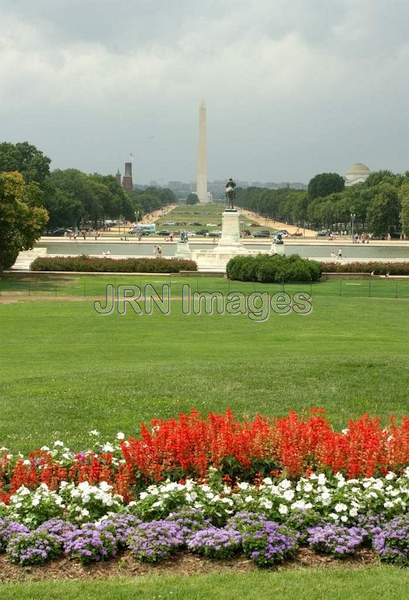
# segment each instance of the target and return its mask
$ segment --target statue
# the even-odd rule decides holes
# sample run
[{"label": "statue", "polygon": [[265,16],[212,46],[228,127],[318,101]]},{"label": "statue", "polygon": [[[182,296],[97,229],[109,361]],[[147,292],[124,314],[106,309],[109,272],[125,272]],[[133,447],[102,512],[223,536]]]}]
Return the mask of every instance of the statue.
[{"label": "statue", "polygon": [[235,192],[236,184],[231,177],[226,184],[225,188],[225,192],[227,203],[227,205],[226,209],[230,210],[234,210],[234,206]]}]

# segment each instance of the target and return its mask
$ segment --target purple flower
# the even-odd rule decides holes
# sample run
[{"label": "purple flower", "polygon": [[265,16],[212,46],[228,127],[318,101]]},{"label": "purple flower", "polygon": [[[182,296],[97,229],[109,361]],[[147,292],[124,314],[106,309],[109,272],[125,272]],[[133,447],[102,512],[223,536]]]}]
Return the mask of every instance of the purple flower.
[{"label": "purple flower", "polygon": [[29,533],[29,529],[25,526],[17,522],[10,520],[6,518],[0,518],[0,552],[5,551],[8,543],[12,536],[23,533]]},{"label": "purple flower", "polygon": [[53,536],[60,545],[63,546],[66,538],[76,529],[75,525],[62,519],[53,518],[46,521],[39,526],[36,531],[39,532],[45,532],[49,535]]},{"label": "purple flower", "polygon": [[265,521],[254,527],[243,532],[243,547],[245,554],[255,562],[259,567],[268,567],[277,563],[281,562],[294,556],[298,547],[297,538],[297,534],[289,529],[273,521]]},{"label": "purple flower", "polygon": [[358,527],[345,527],[332,524],[324,524],[326,525],[315,526],[308,529],[308,536],[307,541],[310,546],[319,552],[333,555],[340,558],[354,554],[357,549],[362,545],[366,536],[366,531]]},{"label": "purple flower", "polygon": [[140,519],[133,515],[124,513],[117,513],[111,515],[105,519],[102,519],[98,524],[99,530],[109,531],[114,535],[118,547],[125,548],[129,537],[134,531],[135,527],[142,523]]},{"label": "purple flower", "polygon": [[25,565],[42,564],[49,560],[57,557],[61,552],[61,546],[53,536],[49,535],[44,531],[41,532],[35,531],[30,533],[20,533],[12,536],[7,546],[7,554],[11,562],[25,566]]},{"label": "purple flower", "polygon": [[116,555],[117,549],[117,545],[115,537],[111,531],[93,523],[86,523],[81,528],[77,528],[67,534],[64,540],[64,553],[71,558],[76,558],[85,563],[107,560]]},{"label": "purple flower", "polygon": [[199,509],[191,507],[182,507],[180,510],[170,513],[165,520],[174,522],[180,527],[184,538],[186,540],[190,537],[192,533],[200,530],[209,527],[211,523],[209,519],[205,517],[203,512]]},{"label": "purple flower", "polygon": [[247,529],[258,528],[267,521],[266,515],[262,513],[255,513],[247,511],[240,511],[233,516],[229,518],[227,522],[227,526],[240,532],[246,531]]},{"label": "purple flower", "polygon": [[165,520],[158,520],[147,523],[142,523],[136,527],[128,539],[128,547],[132,553],[138,560],[150,562],[157,562],[167,558],[184,544],[184,536],[181,528],[176,522]]},{"label": "purple flower", "polygon": [[241,548],[241,535],[237,530],[230,528],[219,528],[211,525],[210,527],[203,529],[192,534],[188,540],[187,546],[190,551],[198,553],[210,558],[229,558],[238,552]]},{"label": "purple flower", "polygon": [[373,547],[379,555],[382,561],[402,565],[409,565],[409,515],[399,516],[393,519],[376,532],[373,539]]}]

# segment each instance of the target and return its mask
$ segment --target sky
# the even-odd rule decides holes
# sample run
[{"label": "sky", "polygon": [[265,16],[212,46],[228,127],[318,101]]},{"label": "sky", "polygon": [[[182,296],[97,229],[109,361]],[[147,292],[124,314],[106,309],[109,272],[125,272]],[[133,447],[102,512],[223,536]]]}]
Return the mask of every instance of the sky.
[{"label": "sky", "polygon": [[198,109],[201,98],[207,103],[209,179],[224,179],[232,176],[240,180],[307,182],[316,173],[330,171],[344,173],[353,162],[364,162],[372,170],[387,168],[397,172],[409,169],[409,0],[209,0],[0,0],[0,141],[30,141],[52,158],[52,168],[78,168],[87,172],[115,173],[132,152],[135,182],[179,180],[190,181],[195,179],[198,136]]}]

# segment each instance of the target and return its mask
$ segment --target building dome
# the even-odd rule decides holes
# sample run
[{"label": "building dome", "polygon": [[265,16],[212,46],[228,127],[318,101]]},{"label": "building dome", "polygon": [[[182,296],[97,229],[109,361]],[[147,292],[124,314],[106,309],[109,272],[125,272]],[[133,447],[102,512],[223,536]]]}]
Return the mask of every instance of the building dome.
[{"label": "building dome", "polygon": [[348,186],[353,185],[358,183],[362,183],[366,180],[370,173],[370,169],[366,165],[362,163],[354,163],[350,168],[345,175],[345,185]]}]

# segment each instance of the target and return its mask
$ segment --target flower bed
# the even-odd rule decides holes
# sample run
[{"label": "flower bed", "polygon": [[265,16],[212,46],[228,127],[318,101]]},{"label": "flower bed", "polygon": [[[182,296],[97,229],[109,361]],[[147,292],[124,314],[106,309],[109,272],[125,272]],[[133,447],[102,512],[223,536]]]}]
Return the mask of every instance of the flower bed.
[{"label": "flower bed", "polygon": [[300,546],[339,558],[355,555],[364,546],[370,546],[381,560],[405,565],[409,562],[408,532],[409,528],[409,422],[406,417],[400,424],[392,419],[385,429],[378,420],[367,416],[349,422],[347,430],[336,432],[319,411],[302,420],[296,413],[275,421],[260,417],[241,423],[228,413],[201,418],[197,413],[181,416],[178,420],[154,421],[149,428],[142,425],[140,438],[127,438],[120,432],[114,442],[101,443],[97,432],[91,432],[91,444],[87,451],[75,453],[59,441],[23,457],[4,450],[0,460],[0,552],[6,552],[11,562],[22,565],[39,564],[63,556],[86,563],[105,561],[127,550],[137,561],[159,562],[183,550],[211,558],[224,559],[244,554],[259,566],[266,567],[295,557]]}]

